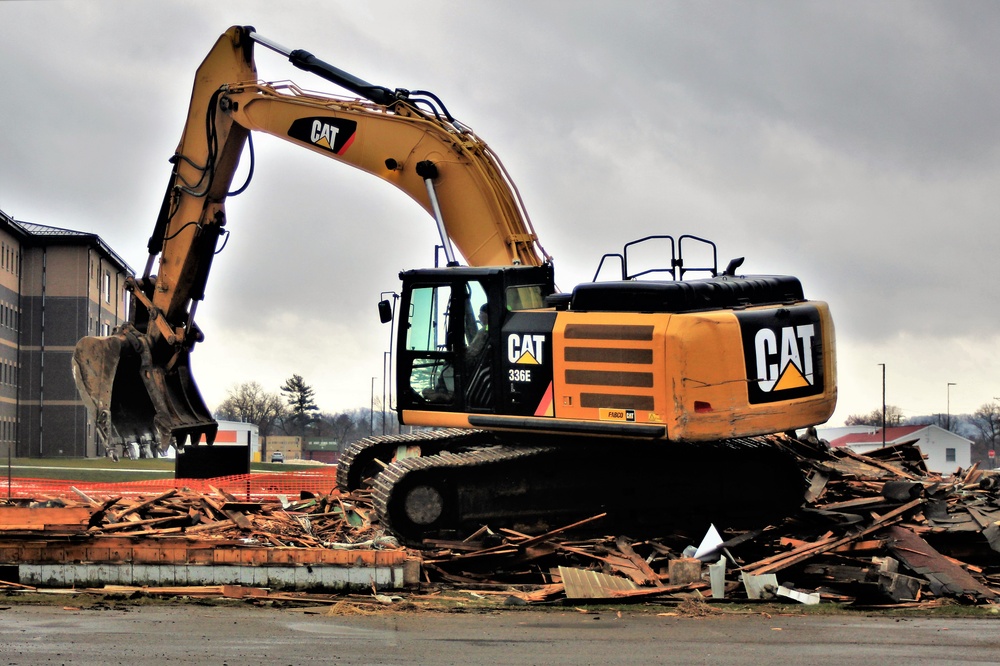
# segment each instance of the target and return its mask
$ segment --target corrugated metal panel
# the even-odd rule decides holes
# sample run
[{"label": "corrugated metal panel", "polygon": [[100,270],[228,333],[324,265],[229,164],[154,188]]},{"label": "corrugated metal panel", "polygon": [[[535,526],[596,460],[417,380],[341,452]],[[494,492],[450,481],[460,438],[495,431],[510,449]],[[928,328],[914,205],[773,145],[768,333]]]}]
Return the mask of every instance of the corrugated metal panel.
[{"label": "corrugated metal panel", "polygon": [[593,571],[559,566],[558,570],[562,580],[567,598],[574,599],[610,598],[613,591],[630,590],[637,589],[637,585],[630,580]]}]

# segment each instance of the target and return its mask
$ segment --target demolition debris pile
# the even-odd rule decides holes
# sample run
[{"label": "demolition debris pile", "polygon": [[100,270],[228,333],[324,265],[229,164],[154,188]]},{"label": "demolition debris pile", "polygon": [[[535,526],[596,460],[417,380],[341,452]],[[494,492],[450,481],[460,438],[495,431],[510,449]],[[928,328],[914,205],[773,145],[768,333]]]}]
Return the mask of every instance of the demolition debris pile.
[{"label": "demolition debris pile", "polygon": [[714,599],[759,599],[784,597],[807,604],[829,601],[863,604],[936,604],[950,598],[965,603],[993,603],[1000,592],[1000,571],[995,554],[1000,548],[1000,478],[974,468],[947,478],[928,473],[919,450],[911,445],[894,446],[862,456],[845,449],[829,451],[823,445],[776,437],[774,442],[799,460],[810,486],[802,509],[779,524],[741,533],[708,529],[708,535],[670,535],[635,542],[623,537],[573,541],[570,530],[532,537],[501,530],[498,544],[489,546],[477,535],[463,542],[428,544],[424,567],[444,580],[457,584],[544,581],[544,586],[521,595],[526,602],[555,598],[666,599],[684,592]]},{"label": "demolition debris pile", "polygon": [[[670,534],[635,540],[626,535],[594,536],[614,529],[599,516],[534,536],[486,526],[463,539],[428,541],[409,557],[422,560],[421,581],[470,589],[518,603],[589,599],[669,601],[689,597],[735,600],[785,598],[803,603],[852,602],[861,605],[931,605],[953,600],[969,604],[995,603],[1000,592],[1000,477],[974,468],[946,477],[926,472],[919,450],[911,445],[894,446],[862,456],[845,449],[832,451],[819,444],[779,437],[773,442],[799,461],[809,485],[802,509],[777,524],[743,532],[706,524],[704,534]],[[0,508],[0,558],[10,544],[44,541],[53,546],[83,540],[93,544],[115,537],[156,544],[196,543],[208,547],[279,549],[286,561],[308,563],[317,550],[403,550],[379,529],[366,492],[305,496],[294,501],[245,501],[215,488],[203,493],[180,488],[149,496],[100,497],[78,491],[71,497],[34,497],[33,501],[11,500]],[[710,474],[712,470],[692,470],[692,474]]]},{"label": "demolition debris pile", "polygon": [[77,498],[42,497],[30,502],[9,501],[0,513],[4,519],[0,526],[0,535],[9,538],[125,536],[135,538],[163,539],[178,538],[222,544],[234,543],[285,548],[342,548],[381,544],[398,547],[392,539],[386,539],[372,522],[370,503],[365,497],[355,498],[333,493],[327,496],[307,497],[294,501],[254,502],[242,501],[232,494],[216,488],[207,493],[181,488],[168,490],[150,497],[123,498],[120,494],[109,498],[96,498],[74,488]]}]

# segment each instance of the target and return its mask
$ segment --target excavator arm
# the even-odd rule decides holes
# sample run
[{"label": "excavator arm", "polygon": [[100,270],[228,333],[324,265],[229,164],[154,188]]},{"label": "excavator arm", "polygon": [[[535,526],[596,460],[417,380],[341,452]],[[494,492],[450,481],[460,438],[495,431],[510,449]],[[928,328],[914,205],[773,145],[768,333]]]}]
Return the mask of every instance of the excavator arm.
[{"label": "excavator arm", "polygon": [[[433,94],[371,85],[316,58],[306,51],[291,51],[258,35],[252,28],[236,26],[223,33],[197,71],[188,114],[181,140],[171,160],[173,170],[148,247],[148,258],[141,276],[126,281],[133,298],[129,320],[108,337],[85,337],[77,344],[72,370],[82,397],[93,413],[97,427],[108,444],[142,440],[155,440],[163,450],[171,443],[213,441],[217,427],[190,374],[189,353],[202,336],[195,323],[196,306],[203,298],[212,262],[227,232],[225,206],[241,156],[253,132],[267,133],[371,173],[403,190],[435,218],[449,264],[457,264],[451,242],[471,266],[508,265],[539,265],[549,260],[537,239],[514,186],[493,151],[468,128],[455,120]],[[275,85],[258,81],[253,52],[256,43],[278,52],[294,64],[366,99],[352,99],[304,91],[291,83]]]}]

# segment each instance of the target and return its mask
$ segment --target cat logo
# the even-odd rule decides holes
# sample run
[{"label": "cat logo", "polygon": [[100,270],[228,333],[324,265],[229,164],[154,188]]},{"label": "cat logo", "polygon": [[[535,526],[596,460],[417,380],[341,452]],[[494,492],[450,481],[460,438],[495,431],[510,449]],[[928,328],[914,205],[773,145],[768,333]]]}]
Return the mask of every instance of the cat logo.
[{"label": "cat logo", "polygon": [[812,341],[815,334],[815,325],[811,324],[783,327],[778,331],[768,328],[759,329],[755,337],[755,355],[757,368],[756,379],[761,390],[767,392],[784,390],[812,385],[813,381],[813,358]]},{"label": "cat logo", "polygon": [[353,142],[356,134],[357,123],[352,120],[328,117],[297,118],[288,130],[289,137],[339,155],[343,155]]},{"label": "cat logo", "polygon": [[545,336],[536,334],[521,334],[513,333],[508,336],[507,343],[508,360],[510,363],[536,365],[543,363],[543,359]]},{"label": "cat logo", "polygon": [[751,404],[788,400],[822,393],[824,388],[821,324],[818,311],[813,306],[798,306],[764,311],[737,313],[742,333],[748,383],[748,397]]}]

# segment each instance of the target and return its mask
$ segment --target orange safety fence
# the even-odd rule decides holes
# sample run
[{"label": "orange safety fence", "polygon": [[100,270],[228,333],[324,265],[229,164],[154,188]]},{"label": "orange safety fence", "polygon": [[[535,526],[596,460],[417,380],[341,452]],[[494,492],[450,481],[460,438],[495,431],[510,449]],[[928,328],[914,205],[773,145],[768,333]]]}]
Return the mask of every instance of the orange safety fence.
[{"label": "orange safety fence", "polygon": [[290,500],[298,499],[302,492],[324,495],[336,490],[336,466],[325,466],[318,469],[302,470],[216,477],[208,479],[179,479],[171,478],[118,482],[100,482],[16,477],[9,479],[0,479],[0,499],[7,497],[19,499],[79,498],[82,493],[94,499],[101,499],[116,496],[133,496],[157,494],[173,489],[189,489],[196,492],[210,493],[216,488],[245,501],[273,500],[282,495]]}]

